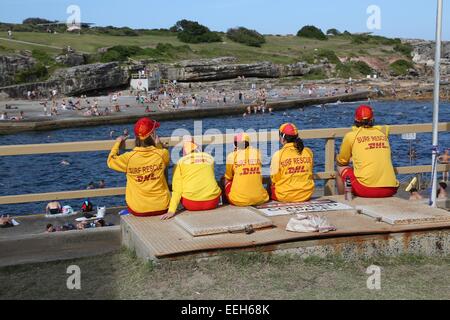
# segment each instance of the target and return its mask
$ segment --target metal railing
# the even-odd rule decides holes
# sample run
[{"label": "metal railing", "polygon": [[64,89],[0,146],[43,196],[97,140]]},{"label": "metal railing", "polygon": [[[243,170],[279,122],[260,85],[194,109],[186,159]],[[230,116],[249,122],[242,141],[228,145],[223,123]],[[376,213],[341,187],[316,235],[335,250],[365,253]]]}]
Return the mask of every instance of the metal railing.
[{"label": "metal railing", "polygon": [[[104,141],[95,141],[60,143],[17,145],[0,146],[0,156],[10,156],[44,154],[103,151],[109,151],[112,147],[115,141],[109,140]],[[317,180],[325,180],[324,195],[331,195],[335,193],[335,139],[344,137],[350,128],[330,128],[324,129],[301,130],[300,134],[302,139],[325,139],[325,171],[315,173],[313,177]],[[0,197],[0,205],[24,203],[55,200],[89,198],[124,195],[126,190],[123,186],[116,188],[111,188],[83,190],[1,196]],[[396,125],[388,127],[390,135],[395,135],[407,133],[430,133],[432,130],[432,124],[415,124],[411,125]],[[222,135],[212,135],[194,136],[194,140],[203,144],[231,144],[234,140],[234,135],[230,134],[224,134]],[[419,166],[408,166],[395,168],[397,174],[409,174],[426,173],[431,172],[431,165],[423,165]],[[278,131],[264,132],[249,134],[252,140],[261,142],[268,141],[279,141]],[[183,137],[166,137],[161,138],[162,142],[166,143],[170,146],[175,146],[182,142]],[[450,122],[439,123],[439,132],[450,132]],[[438,172],[450,171],[450,165],[438,165]],[[132,149],[134,146],[134,141],[126,141],[126,149]],[[268,178],[265,178],[264,182],[268,183]]]}]

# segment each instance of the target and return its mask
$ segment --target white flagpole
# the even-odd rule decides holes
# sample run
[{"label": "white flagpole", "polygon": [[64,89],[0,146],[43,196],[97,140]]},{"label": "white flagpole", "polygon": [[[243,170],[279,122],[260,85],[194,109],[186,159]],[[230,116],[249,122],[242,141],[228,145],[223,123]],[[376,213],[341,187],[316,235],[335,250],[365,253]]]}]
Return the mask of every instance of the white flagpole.
[{"label": "white flagpole", "polygon": [[436,36],[435,63],[434,66],[434,91],[433,114],[433,118],[432,159],[432,172],[431,176],[432,180],[432,187],[430,199],[430,206],[436,207],[437,183],[437,168],[438,146],[438,125],[439,121],[440,77],[441,44],[442,24],[442,16],[443,0],[437,0]]}]

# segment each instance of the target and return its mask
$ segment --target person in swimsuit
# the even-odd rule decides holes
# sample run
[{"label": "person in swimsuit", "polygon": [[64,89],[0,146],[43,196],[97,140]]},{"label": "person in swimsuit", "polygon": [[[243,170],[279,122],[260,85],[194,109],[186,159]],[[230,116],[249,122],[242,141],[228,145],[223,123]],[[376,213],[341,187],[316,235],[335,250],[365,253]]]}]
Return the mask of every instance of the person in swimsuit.
[{"label": "person in swimsuit", "polygon": [[55,200],[48,203],[46,209],[46,214],[57,214],[61,213],[62,208],[60,203],[57,201]]}]

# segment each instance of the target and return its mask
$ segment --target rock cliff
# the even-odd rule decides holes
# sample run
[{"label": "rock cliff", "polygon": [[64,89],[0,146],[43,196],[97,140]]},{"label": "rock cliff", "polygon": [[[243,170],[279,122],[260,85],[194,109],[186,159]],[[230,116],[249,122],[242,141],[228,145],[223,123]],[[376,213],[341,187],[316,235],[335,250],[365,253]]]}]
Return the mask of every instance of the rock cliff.
[{"label": "rock cliff", "polygon": [[29,56],[13,54],[14,55],[0,55],[0,87],[9,85],[14,84],[15,80],[15,75],[19,72],[24,70],[29,69],[36,64],[36,60]]},{"label": "rock cliff", "polygon": [[27,91],[36,90],[40,92],[43,96],[48,96],[51,89],[57,89],[59,93],[66,95],[78,95],[95,91],[111,89],[126,86],[129,82],[129,74],[127,69],[123,68],[115,61],[110,63],[100,63],[77,66],[58,70],[52,75],[48,81],[15,85],[0,88],[0,91],[5,93],[12,98],[18,98],[26,96]]},{"label": "rock cliff", "polygon": [[175,64],[162,64],[158,66],[161,74],[162,78],[184,82],[207,81],[212,81],[230,79],[236,78],[240,76],[248,77],[269,78],[275,78],[291,76],[300,76],[308,74],[313,68],[304,62],[299,62],[295,64],[287,65],[280,65],[265,61],[245,64],[238,64],[236,59],[232,57],[221,57],[223,58],[209,59],[189,60],[180,62]]}]

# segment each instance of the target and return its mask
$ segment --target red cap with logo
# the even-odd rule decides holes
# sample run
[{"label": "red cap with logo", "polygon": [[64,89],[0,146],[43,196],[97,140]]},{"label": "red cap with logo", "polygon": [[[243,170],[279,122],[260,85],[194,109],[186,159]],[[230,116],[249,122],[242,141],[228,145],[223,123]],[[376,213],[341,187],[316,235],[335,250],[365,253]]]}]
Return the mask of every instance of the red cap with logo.
[{"label": "red cap with logo", "polygon": [[361,105],[356,109],[355,114],[355,121],[360,122],[364,121],[365,120],[373,120],[374,115],[371,107],[366,105]]},{"label": "red cap with logo", "polygon": [[298,130],[296,126],[294,124],[290,123],[286,123],[282,125],[281,125],[279,129],[280,133],[283,134],[290,136],[298,136]]},{"label": "red cap with logo", "polygon": [[143,140],[149,137],[156,129],[160,127],[160,123],[149,118],[145,117],[140,119],[135,123],[134,130],[135,136],[142,140]]},{"label": "red cap with logo", "polygon": [[235,135],[234,140],[236,143],[249,142],[250,142],[250,138],[248,134],[243,132],[241,133],[239,133]]}]

